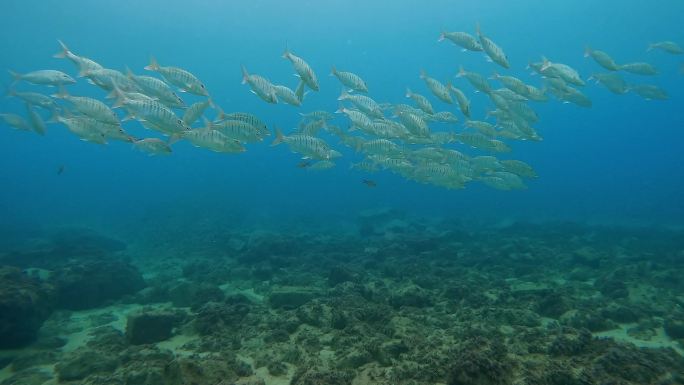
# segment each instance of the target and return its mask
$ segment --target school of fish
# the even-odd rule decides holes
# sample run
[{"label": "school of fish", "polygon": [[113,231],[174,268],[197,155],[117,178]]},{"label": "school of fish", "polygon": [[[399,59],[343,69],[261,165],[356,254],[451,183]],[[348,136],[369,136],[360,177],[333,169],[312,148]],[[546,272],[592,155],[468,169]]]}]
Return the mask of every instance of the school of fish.
[{"label": "school of fish", "polygon": [[[271,146],[283,144],[303,159],[297,166],[311,171],[332,169],[343,157],[351,157],[350,150],[344,154],[331,143],[351,148],[362,158],[349,164],[352,169],[368,173],[386,170],[407,179],[450,189],[461,189],[473,181],[500,190],[526,189],[525,179],[537,178],[535,170],[524,161],[501,158],[512,151],[507,142],[514,140],[542,141],[542,137],[535,126],[540,120],[532,105],[553,99],[587,108],[593,103],[581,90],[590,79],[615,94],[633,93],[647,100],[668,100],[668,93],[654,84],[629,84],[622,74],[650,77],[659,74],[658,69],[646,62],[618,63],[606,52],[586,47],[584,57],[591,58],[602,71],[585,78],[570,66],[542,56],[539,61],[528,63],[527,68],[540,77],[542,83],[535,86],[519,78],[495,72],[490,77],[460,67],[452,80],[438,79],[423,70],[416,74],[425,84],[425,95],[407,88],[405,96],[412,104],[379,102],[370,97],[368,83],[358,74],[332,67],[331,73],[344,89],[338,98],[339,107],[335,113],[321,110],[303,113],[297,127],[286,133],[276,124],[270,129],[262,119],[248,112],[226,112],[217,105],[201,80],[186,69],[162,65],[153,57],[142,74],[106,68],[90,58],[78,55],[58,40],[61,50],[53,56],[71,61],[76,67],[76,78],[57,70],[40,70],[22,74],[9,71],[14,80],[7,93],[25,104],[26,116],[8,113],[0,114],[1,121],[15,129],[45,134],[49,123],[61,124],[82,140],[98,144],[114,141],[130,142],[134,148],[152,155],[172,154],[171,145],[184,140],[196,147],[222,153],[242,153],[250,143],[262,142],[269,136],[274,136]],[[252,93],[267,103],[284,103],[301,108],[308,92],[317,92],[321,88],[316,73],[305,60],[287,48],[281,57],[289,61],[299,80],[295,88],[273,83],[264,76],[251,73],[242,65],[242,83],[247,85]],[[464,52],[479,53],[502,70],[507,70],[512,66],[503,49],[477,25],[475,34],[461,31],[442,31],[438,41],[448,40]],[[81,78],[107,93],[103,99],[69,94],[67,88]],[[486,116],[472,116],[470,96],[474,93],[484,94],[492,104]],[[671,55],[683,55],[684,51],[676,42],[662,41],[648,46],[647,51],[658,50]],[[130,135],[123,124],[133,119],[156,134],[141,139]],[[56,89],[53,93],[16,90],[19,83]],[[192,94],[198,101],[189,105],[179,95]],[[361,179],[366,186],[375,187],[375,181]]]}]

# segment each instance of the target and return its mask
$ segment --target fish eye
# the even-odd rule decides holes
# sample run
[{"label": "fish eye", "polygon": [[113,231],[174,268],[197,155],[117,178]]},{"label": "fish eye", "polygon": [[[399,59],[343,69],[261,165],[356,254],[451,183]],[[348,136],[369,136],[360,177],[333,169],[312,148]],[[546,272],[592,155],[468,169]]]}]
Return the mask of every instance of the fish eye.
[{"label": "fish eye", "polygon": [[202,89],[205,89],[205,86],[202,84],[200,85]]}]

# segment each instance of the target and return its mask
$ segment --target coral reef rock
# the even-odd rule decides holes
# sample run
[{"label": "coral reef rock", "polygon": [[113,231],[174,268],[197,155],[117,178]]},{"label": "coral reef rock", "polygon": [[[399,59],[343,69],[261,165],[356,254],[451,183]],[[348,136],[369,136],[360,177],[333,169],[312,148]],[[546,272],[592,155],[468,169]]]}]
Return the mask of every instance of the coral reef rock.
[{"label": "coral reef rock", "polygon": [[0,270],[0,349],[16,348],[24,346],[34,341],[41,326],[50,314],[52,310],[53,291],[51,287],[37,279],[29,277],[17,268],[3,267]]},{"label": "coral reef rock", "polygon": [[163,341],[171,337],[173,333],[173,329],[183,318],[182,314],[168,311],[157,311],[142,311],[128,316],[125,335],[129,343],[133,345],[149,344]]},{"label": "coral reef rock", "polygon": [[139,271],[132,265],[118,261],[106,261],[102,262],[88,262],[63,268],[55,271],[50,281],[57,289],[57,301],[59,309],[80,310],[99,307],[110,301],[116,300],[126,295],[133,294],[144,288],[145,283]]}]

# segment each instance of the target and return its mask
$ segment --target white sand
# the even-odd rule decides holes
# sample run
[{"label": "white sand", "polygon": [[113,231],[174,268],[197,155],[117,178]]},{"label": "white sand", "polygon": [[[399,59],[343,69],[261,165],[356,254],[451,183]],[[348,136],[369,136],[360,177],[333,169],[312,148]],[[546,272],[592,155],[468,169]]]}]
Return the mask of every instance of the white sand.
[{"label": "white sand", "polygon": [[684,356],[684,351],[677,341],[673,340],[666,335],[662,326],[656,329],[656,335],[647,341],[630,336],[627,332],[630,329],[637,326],[636,322],[628,324],[620,324],[618,329],[602,332],[594,333],[594,336],[601,338],[612,338],[617,341],[631,343],[638,347],[655,348],[672,348],[677,351],[680,355]]}]

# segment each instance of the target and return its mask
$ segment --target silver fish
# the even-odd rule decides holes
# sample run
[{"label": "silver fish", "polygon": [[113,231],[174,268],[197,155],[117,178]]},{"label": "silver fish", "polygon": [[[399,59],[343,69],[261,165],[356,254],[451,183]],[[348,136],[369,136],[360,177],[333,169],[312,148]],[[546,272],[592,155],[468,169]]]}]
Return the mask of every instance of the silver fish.
[{"label": "silver fish", "polygon": [[365,81],[359,76],[351,72],[339,71],[333,66],[331,71],[331,75],[335,76],[342,84],[352,90],[367,93],[368,89]]},{"label": "silver fish", "polygon": [[649,76],[657,75],[658,71],[655,67],[648,63],[640,62],[636,62],[634,63],[630,63],[622,65],[619,68],[620,70],[634,74]]},{"label": "silver fish", "polygon": [[46,125],[44,121],[32,105],[27,103],[26,106],[30,124],[34,131],[40,135],[44,135],[46,131]]},{"label": "silver fish", "polygon": [[293,134],[286,137],[279,128],[276,128],[276,138],[270,146],[275,146],[281,143],[286,143],[289,147],[291,151],[302,154],[306,158],[325,160],[336,158],[342,156],[339,152],[333,149],[322,139],[303,134]]},{"label": "silver fish", "polygon": [[306,84],[310,88],[315,91],[319,91],[319,84],[316,76],[313,70],[306,61],[305,62],[302,58],[295,55],[287,48],[286,48],[282,56],[284,58],[289,60],[293,65],[295,70],[299,76]]},{"label": "silver fish", "polygon": [[72,84],[76,83],[76,80],[61,71],[53,70],[39,70],[24,74],[20,74],[10,70],[9,72],[13,78],[13,83],[15,83],[22,80],[36,85],[57,86]]},{"label": "silver fish", "polygon": [[620,66],[605,52],[591,49],[590,47],[586,47],[584,57],[591,57],[600,65],[606,69],[612,71],[616,71],[620,69]]},{"label": "silver fish", "polygon": [[31,125],[25,119],[18,115],[9,113],[0,114],[0,118],[4,121],[4,123],[15,129],[26,131],[32,131]]},{"label": "silver fish", "polygon": [[188,92],[202,96],[208,96],[209,94],[203,83],[194,75],[188,71],[177,67],[168,67],[160,66],[155,58],[151,57],[149,66],[143,67],[147,70],[157,72],[163,76],[166,81],[180,88],[181,92]]},{"label": "silver fish", "polygon": [[462,47],[464,51],[468,50],[473,51],[483,51],[483,47],[477,40],[475,37],[465,32],[450,32],[442,31],[438,40],[438,41],[442,41],[447,39],[458,45]]},{"label": "silver fish", "polygon": [[647,51],[651,51],[655,49],[658,49],[671,54],[675,55],[679,55],[684,54],[684,49],[676,43],[672,41],[663,41],[655,43],[649,45]]},{"label": "silver fish", "polygon": [[286,86],[282,85],[273,85],[278,99],[288,104],[295,106],[301,106],[302,101],[298,95],[292,90]]},{"label": "silver fish", "polygon": [[258,75],[250,75],[247,71],[246,67],[242,65],[242,71],[243,77],[242,84],[248,84],[250,87],[252,92],[258,96],[263,100],[269,103],[275,104],[279,102],[278,101],[277,94],[275,88],[271,82],[265,78]]},{"label": "silver fish", "polygon": [[207,100],[200,102],[195,103],[186,109],[182,119],[185,125],[189,127],[203,115],[206,109],[214,106],[212,99],[208,98]]},{"label": "silver fish", "polygon": [[156,98],[165,105],[176,108],[185,106],[185,104],[181,98],[171,89],[167,83],[157,78],[148,76],[141,76],[133,74],[129,68],[127,72],[127,77],[135,82],[135,83],[144,93],[153,98]]},{"label": "silver fish", "polygon": [[476,28],[477,35],[484,51],[491,60],[496,63],[505,68],[511,68],[507,57],[503,50],[495,43],[490,39],[482,34],[479,23]]},{"label": "silver fish", "polygon": [[434,95],[441,100],[446,103],[452,104],[453,100],[449,91],[449,87],[443,84],[437,80],[428,76],[424,70],[421,70],[420,74],[420,78],[424,80],[427,86]]},{"label": "silver fish", "polygon": [[144,139],[134,140],[132,141],[134,148],[135,148],[150,155],[169,155],[172,151],[168,143],[160,139],[156,138],[146,138]]},{"label": "silver fish", "polygon": [[104,68],[100,64],[88,58],[79,56],[70,51],[68,47],[60,40],[57,40],[61,47],[61,51],[52,56],[58,58],[66,58],[76,64],[78,68],[78,76],[81,77],[85,76],[87,72]]},{"label": "silver fish", "polygon": [[434,114],[434,109],[432,105],[428,99],[423,95],[412,92],[408,87],[406,90],[406,97],[412,99],[421,110],[428,114]]}]

